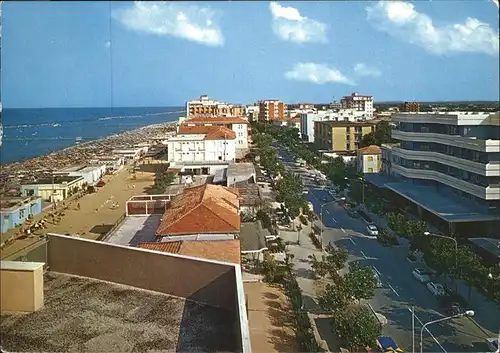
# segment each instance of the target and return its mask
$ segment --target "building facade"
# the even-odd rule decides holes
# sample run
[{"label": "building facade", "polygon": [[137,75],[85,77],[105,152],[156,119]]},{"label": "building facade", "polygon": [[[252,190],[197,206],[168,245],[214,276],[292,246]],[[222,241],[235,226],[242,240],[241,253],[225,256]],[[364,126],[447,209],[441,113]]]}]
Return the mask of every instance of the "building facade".
[{"label": "building facade", "polygon": [[259,117],[259,106],[257,105],[250,105],[246,107],[246,116],[249,121],[258,121]]},{"label": "building facade", "polygon": [[365,135],[375,131],[376,121],[358,122],[323,121],[314,121],[314,141],[320,149],[336,152],[344,153],[355,152],[359,147],[362,137]]},{"label": "building facade", "polygon": [[282,102],[278,100],[264,100],[258,102],[259,108],[259,120],[262,121],[285,120],[288,116],[288,107],[287,103]]},{"label": "building facade", "polygon": [[13,228],[24,223],[30,217],[36,216],[38,214],[42,212],[42,200],[40,197],[35,196],[31,197],[11,197],[13,198],[2,197],[0,213],[0,218],[1,232],[4,233]]},{"label": "building facade", "polygon": [[80,176],[54,176],[52,177],[47,177],[39,179],[35,181],[25,183],[21,185],[20,190],[22,195],[26,197],[36,196],[41,198],[46,201],[55,202],[63,201],[80,190],[81,190],[86,180]]},{"label": "building facade", "polygon": [[353,109],[357,111],[363,112],[369,117],[373,117],[374,112],[373,103],[373,97],[368,95],[361,95],[357,93],[353,93],[349,96],[344,96],[341,100],[341,107],[344,109]]},{"label": "building facade", "polygon": [[234,161],[236,157],[236,137],[234,132],[224,127],[198,126],[180,126],[178,135],[168,140],[168,159],[172,167],[176,167],[180,166],[183,172],[187,169],[196,170],[196,174],[214,174],[216,170],[226,168],[229,163]]},{"label": "building facade", "polygon": [[393,115],[393,121],[398,125],[391,135],[400,142],[400,147],[392,147],[392,173],[423,185],[432,186],[471,200],[485,208],[500,210],[500,118],[499,113],[470,113],[456,112],[454,113],[401,113]]},{"label": "building facade", "polygon": [[365,174],[372,173],[376,173],[380,172],[382,165],[381,148],[375,145],[371,145],[366,147],[358,149],[357,154],[357,166],[358,172]]},{"label": "building facade", "polygon": [[69,167],[53,173],[55,175],[77,177],[81,176],[84,178],[86,183],[89,185],[95,185],[106,173],[106,164],[102,164],[94,166],[81,166]]},{"label": "building facade", "polygon": [[221,102],[211,99],[206,95],[201,95],[199,99],[195,100],[188,101],[186,104],[186,117],[188,118],[196,116],[211,116],[215,117],[226,116],[236,116],[240,117],[245,115],[245,107],[241,105],[235,105]]},{"label": "building facade", "polygon": [[184,121],[181,125],[190,126],[210,126],[225,127],[233,131],[236,135],[236,149],[248,149],[248,139],[250,127],[248,121],[244,119],[236,117],[226,117],[212,118],[196,117]]},{"label": "building facade", "polygon": [[314,121],[345,121],[354,122],[359,121],[370,120],[371,118],[363,112],[352,109],[332,109],[330,110],[324,110],[312,112],[306,112],[299,114],[300,122],[302,139],[310,143],[314,142]]},{"label": "building facade", "polygon": [[399,107],[400,112],[420,112],[420,104],[417,102],[405,102]]}]

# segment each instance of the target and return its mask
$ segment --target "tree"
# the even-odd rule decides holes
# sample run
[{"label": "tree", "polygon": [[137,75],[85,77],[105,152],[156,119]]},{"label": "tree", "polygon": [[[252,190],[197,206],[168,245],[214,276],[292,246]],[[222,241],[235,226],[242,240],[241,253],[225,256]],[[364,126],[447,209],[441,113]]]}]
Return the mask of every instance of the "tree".
[{"label": "tree", "polygon": [[371,311],[365,306],[357,306],[351,306],[342,311],[338,312],[334,320],[334,329],[341,341],[352,351],[357,351],[358,348],[373,347],[376,340],[381,334],[381,325]]},{"label": "tree", "polygon": [[309,255],[309,260],[312,268],[316,276],[323,277],[329,275],[332,280],[336,283],[340,280],[340,276],[338,272],[344,267],[347,261],[348,257],[348,253],[345,249],[341,248],[336,248],[329,244],[324,248],[327,254],[322,256],[320,261],[315,255]]},{"label": "tree", "polygon": [[372,145],[376,145],[377,143],[373,132],[370,132],[370,133],[363,135],[361,140],[360,143],[360,147],[366,147]]},{"label": "tree", "polygon": [[362,266],[357,262],[352,262],[349,266],[349,272],[344,276],[344,280],[347,287],[347,291],[350,297],[359,302],[362,299],[371,299],[374,295],[375,290],[377,286],[377,281],[371,268]]},{"label": "tree", "polygon": [[428,230],[427,223],[423,221],[419,220],[416,221],[410,220],[406,222],[405,227],[407,236],[410,242],[410,248],[412,251],[419,250],[423,250],[427,244],[429,239],[428,237],[423,234]]},{"label": "tree", "polygon": [[262,266],[265,281],[271,283],[276,283],[281,282],[286,274],[286,270],[285,267],[280,266],[272,255],[266,252],[264,255],[264,260]]},{"label": "tree", "polygon": [[343,310],[350,304],[351,300],[344,281],[339,281],[334,284],[327,284],[325,290],[318,298],[318,303],[324,310],[335,314]]},{"label": "tree", "polygon": [[379,146],[384,143],[389,143],[394,141],[392,138],[392,128],[389,122],[387,121],[382,121],[377,124],[374,134],[374,137],[377,145],[379,145]]}]

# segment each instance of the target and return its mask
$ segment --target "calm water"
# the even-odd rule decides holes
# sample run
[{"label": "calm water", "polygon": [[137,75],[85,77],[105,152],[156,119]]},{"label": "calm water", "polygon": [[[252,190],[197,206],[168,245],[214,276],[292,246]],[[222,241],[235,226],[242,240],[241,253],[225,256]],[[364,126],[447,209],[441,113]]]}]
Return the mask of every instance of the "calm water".
[{"label": "calm water", "polygon": [[57,108],[31,109],[3,109],[2,113],[3,135],[3,142],[0,150],[1,164],[6,164],[42,155],[74,145],[79,138],[83,142],[103,138],[111,135],[149,125],[175,121],[186,113],[183,107],[138,107],[132,108]]}]

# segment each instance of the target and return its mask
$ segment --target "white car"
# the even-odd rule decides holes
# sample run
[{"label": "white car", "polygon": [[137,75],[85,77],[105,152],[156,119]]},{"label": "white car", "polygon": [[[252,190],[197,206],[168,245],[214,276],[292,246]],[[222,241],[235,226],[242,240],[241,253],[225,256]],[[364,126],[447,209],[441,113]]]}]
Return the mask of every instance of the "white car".
[{"label": "white car", "polygon": [[379,232],[378,233],[378,229],[375,225],[371,224],[369,225],[368,225],[366,229],[367,229],[368,234],[372,236],[378,236]]},{"label": "white car", "polygon": [[421,268],[416,268],[418,269],[414,269],[412,272],[413,277],[422,283],[426,283],[431,282],[431,280],[430,275],[433,274],[429,271]]},{"label": "white car", "polygon": [[445,295],[445,291],[444,287],[440,284],[432,282],[428,282],[427,285],[428,290],[433,294],[436,296],[443,296]]}]

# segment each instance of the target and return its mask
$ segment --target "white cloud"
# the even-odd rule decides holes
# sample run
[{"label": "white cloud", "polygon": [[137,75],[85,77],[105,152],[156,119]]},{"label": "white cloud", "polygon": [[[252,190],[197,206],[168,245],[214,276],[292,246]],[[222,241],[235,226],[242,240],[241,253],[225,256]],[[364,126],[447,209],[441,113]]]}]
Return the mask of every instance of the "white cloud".
[{"label": "white cloud", "polygon": [[111,42],[110,41],[106,41],[105,43],[105,47],[108,48],[112,47],[111,46]]},{"label": "white cloud", "polygon": [[188,6],[182,3],[163,2],[153,3],[136,1],[133,6],[115,11],[112,15],[127,28],[140,32],[162,36],[171,36],[195,42],[209,46],[220,46],[224,44],[224,39],[221,31],[219,27],[215,22],[215,12],[206,6],[192,5]]},{"label": "white cloud", "polygon": [[367,66],[366,64],[362,63],[357,63],[354,68],[354,72],[360,76],[366,76],[379,77],[381,76],[381,72],[377,69],[373,67]]},{"label": "white cloud", "polygon": [[326,64],[310,63],[296,63],[291,71],[285,72],[285,78],[291,80],[306,82],[317,84],[336,83],[340,83],[350,85],[356,85],[352,80],[345,76],[338,70],[334,68],[329,68]]},{"label": "white cloud", "polygon": [[327,35],[326,37],[327,27],[325,23],[313,20],[301,15],[299,11],[296,8],[283,6],[276,2],[271,2],[269,6],[273,18],[272,25],[273,32],[282,40],[300,43],[310,42],[323,43],[327,43]]},{"label": "white cloud", "polygon": [[432,19],[427,15],[416,11],[413,4],[402,1],[381,1],[366,8],[368,20],[377,28],[401,40],[418,45],[433,54],[440,55],[451,53],[477,52],[492,55],[499,55],[499,42],[498,33],[487,24],[473,18],[467,18],[465,23],[450,24],[439,26],[435,25]]}]

